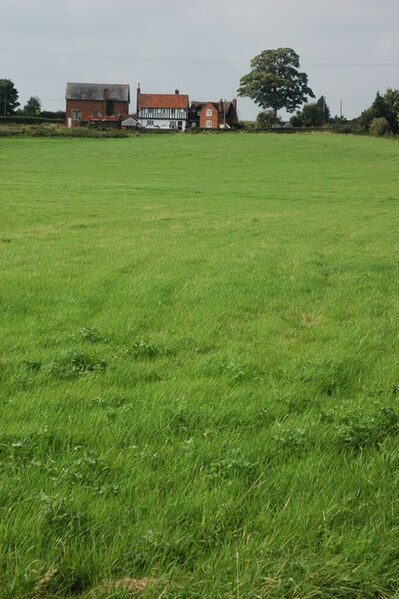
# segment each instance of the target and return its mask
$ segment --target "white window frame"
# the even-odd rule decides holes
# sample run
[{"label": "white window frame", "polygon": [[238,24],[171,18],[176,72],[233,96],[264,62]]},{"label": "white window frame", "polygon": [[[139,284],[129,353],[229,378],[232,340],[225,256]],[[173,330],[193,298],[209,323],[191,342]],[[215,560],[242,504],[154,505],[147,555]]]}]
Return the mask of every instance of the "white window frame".
[{"label": "white window frame", "polygon": [[81,110],[72,110],[72,120],[75,121],[79,121],[81,118]]},{"label": "white window frame", "polygon": [[206,120],[205,125],[206,128],[212,128],[212,121],[210,120]]},{"label": "white window frame", "polygon": [[154,121],[152,120],[147,120],[146,126],[149,127],[153,127],[154,125]]},{"label": "white window frame", "polygon": [[207,108],[209,109],[206,109],[206,117],[211,117],[213,116],[213,112],[211,108]]}]

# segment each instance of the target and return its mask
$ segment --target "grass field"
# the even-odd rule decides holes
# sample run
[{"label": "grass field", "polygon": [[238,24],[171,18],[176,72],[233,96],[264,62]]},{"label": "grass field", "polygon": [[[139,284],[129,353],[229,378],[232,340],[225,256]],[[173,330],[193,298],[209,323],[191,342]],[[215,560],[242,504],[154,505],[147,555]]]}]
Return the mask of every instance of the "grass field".
[{"label": "grass field", "polygon": [[325,135],[241,135],[147,136],[117,140],[65,139],[0,139],[0,594],[1,598],[73,597],[254,598],[399,598],[399,407],[398,336],[399,143],[386,140]]}]

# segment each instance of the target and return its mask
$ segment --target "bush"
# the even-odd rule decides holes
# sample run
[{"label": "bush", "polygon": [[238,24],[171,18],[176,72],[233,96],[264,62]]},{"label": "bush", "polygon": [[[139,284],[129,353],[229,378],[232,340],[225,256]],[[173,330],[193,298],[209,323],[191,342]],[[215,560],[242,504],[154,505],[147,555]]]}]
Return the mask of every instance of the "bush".
[{"label": "bush", "polygon": [[16,115],[4,117],[5,116],[0,116],[0,125],[12,125],[10,124],[19,125],[34,125],[49,124],[54,123],[59,124],[64,122],[64,119],[58,118],[45,118],[37,116],[29,116],[19,114],[21,115]]},{"label": "bush", "polygon": [[272,109],[267,111],[261,112],[257,115],[255,128],[260,129],[268,129],[273,127],[273,125],[279,124],[279,125],[283,124],[280,118],[276,116],[275,112]]},{"label": "bush", "polygon": [[373,136],[380,137],[392,134],[392,130],[389,124],[387,119],[384,117],[373,118],[369,127],[369,134]]}]

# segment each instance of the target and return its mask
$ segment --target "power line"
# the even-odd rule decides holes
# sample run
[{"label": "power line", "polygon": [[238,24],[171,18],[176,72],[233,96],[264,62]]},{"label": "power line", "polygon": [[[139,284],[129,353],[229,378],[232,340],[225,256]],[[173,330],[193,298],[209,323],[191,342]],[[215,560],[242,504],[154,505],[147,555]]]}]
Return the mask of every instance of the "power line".
[{"label": "power line", "polygon": [[193,59],[175,58],[165,58],[153,57],[155,58],[132,56],[118,56],[98,54],[75,53],[29,50],[25,50],[6,48],[0,48],[0,52],[5,52],[42,55],[87,58],[101,59],[137,61],[144,62],[160,62],[183,63],[228,64],[234,65],[239,64],[247,64],[247,62],[243,62],[219,60]]},{"label": "power line", "polygon": [[[12,48],[0,48],[0,52],[4,52],[41,55],[56,56],[60,56],[76,58],[104,59],[124,61],[153,62],[167,63],[206,64],[243,65],[248,65],[248,61],[235,61],[200,59],[170,58],[160,57],[124,56],[83,53],[77,53],[37,50],[27,50]],[[344,63],[314,62],[304,62],[301,66],[310,67],[335,68],[371,68],[394,67],[399,67],[399,63]]]}]

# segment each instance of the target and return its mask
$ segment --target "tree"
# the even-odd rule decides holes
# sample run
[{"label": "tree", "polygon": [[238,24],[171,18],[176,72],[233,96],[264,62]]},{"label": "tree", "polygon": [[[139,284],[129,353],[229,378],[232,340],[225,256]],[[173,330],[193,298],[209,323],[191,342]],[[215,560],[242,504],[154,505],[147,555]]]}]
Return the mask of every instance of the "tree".
[{"label": "tree", "polygon": [[18,92],[15,87],[13,82],[8,79],[0,79],[0,116],[7,116],[11,115],[15,113],[15,109],[20,105],[18,101]]},{"label": "tree", "polygon": [[31,96],[28,100],[23,109],[24,113],[27,115],[32,116],[36,116],[40,115],[41,111],[41,103],[40,99],[36,96]]},{"label": "tree", "polygon": [[325,96],[321,96],[315,103],[310,103],[305,105],[302,110],[297,112],[295,116],[291,117],[290,122],[294,127],[319,127],[325,125],[330,120],[330,111],[327,105]]},{"label": "tree", "polygon": [[279,109],[284,108],[289,112],[293,112],[297,107],[306,102],[308,96],[315,97],[313,91],[307,86],[308,80],[307,75],[299,70],[299,56],[290,48],[280,48],[269,50],[264,50],[250,61],[251,71],[240,79],[240,85],[238,89],[238,95],[250,98],[263,109],[272,109],[276,117]]},{"label": "tree", "polygon": [[384,118],[388,122],[390,129],[393,133],[397,133],[399,130],[399,90],[388,88],[384,95],[381,95],[378,91],[371,106],[360,114],[359,121],[360,125],[363,132],[369,132],[370,126],[374,119],[379,119]]}]

